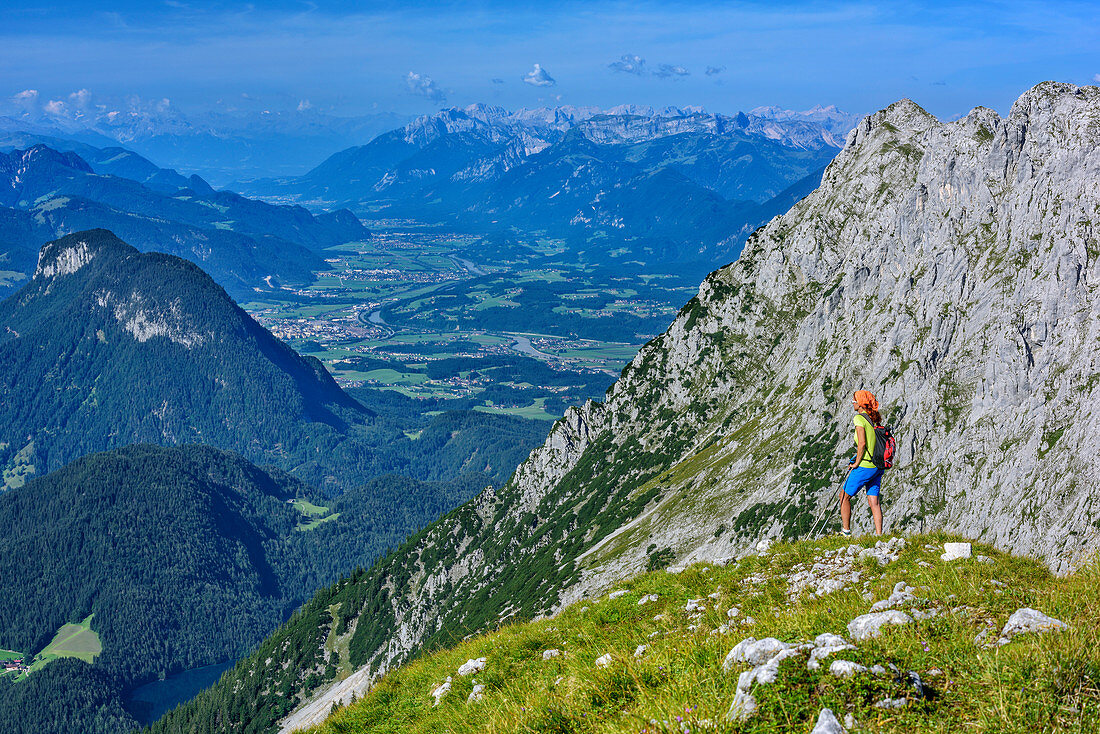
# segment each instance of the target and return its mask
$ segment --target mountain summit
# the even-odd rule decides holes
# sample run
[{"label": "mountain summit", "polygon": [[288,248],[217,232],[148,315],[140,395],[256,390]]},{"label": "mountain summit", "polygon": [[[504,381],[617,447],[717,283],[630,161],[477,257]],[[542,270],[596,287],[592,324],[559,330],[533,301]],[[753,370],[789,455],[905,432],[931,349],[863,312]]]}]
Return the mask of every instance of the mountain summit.
[{"label": "mountain summit", "polygon": [[317,360],[299,355],[260,326],[197,266],[170,255],[139,252],[104,229],[68,235],[43,247],[31,282],[0,306],[0,319],[6,326],[0,337],[0,371],[11,377],[0,389],[9,418],[0,430],[6,483],[19,483],[23,475],[52,471],[81,455],[134,442],[168,444],[205,443],[237,451],[257,461],[290,467],[323,462],[352,426],[370,423],[369,412],[345,394]]}]

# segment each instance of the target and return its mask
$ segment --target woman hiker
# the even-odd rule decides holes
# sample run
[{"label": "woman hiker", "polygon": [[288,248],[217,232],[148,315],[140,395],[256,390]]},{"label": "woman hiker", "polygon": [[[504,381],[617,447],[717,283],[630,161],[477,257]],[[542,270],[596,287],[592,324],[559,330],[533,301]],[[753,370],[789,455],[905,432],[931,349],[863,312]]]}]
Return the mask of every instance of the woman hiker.
[{"label": "woman hiker", "polygon": [[883,520],[879,497],[881,480],[885,470],[876,467],[873,460],[876,439],[874,427],[881,424],[878,402],[872,393],[866,390],[855,391],[853,400],[856,452],[855,456],[849,461],[849,471],[845,482],[840,492],[840,506],[842,526],[841,535],[851,536],[850,523],[852,510],[851,499],[862,489],[866,489],[866,497],[873,516],[876,535],[883,535]]}]

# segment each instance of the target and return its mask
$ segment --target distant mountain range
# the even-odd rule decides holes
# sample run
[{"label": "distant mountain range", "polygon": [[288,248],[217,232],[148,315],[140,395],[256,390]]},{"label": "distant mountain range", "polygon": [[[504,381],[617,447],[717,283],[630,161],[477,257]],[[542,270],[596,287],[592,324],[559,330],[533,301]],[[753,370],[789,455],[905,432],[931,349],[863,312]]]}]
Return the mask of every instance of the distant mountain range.
[{"label": "distant mountain range", "polygon": [[[815,187],[826,164],[833,158],[855,119],[833,109],[817,109],[808,113],[713,115],[691,109],[653,110],[628,106],[608,111],[568,107],[512,112],[496,107],[474,105],[419,118],[402,128],[378,136],[368,144],[339,152],[302,177],[238,184],[247,193],[318,206],[347,206],[365,216],[403,217],[513,232],[518,236],[542,234],[567,239],[583,261],[602,263],[614,258],[669,262],[720,260],[735,257],[747,234],[792,203],[790,188],[804,195]],[[779,209],[773,199],[781,195],[785,205]]]},{"label": "distant mountain range", "polygon": [[240,111],[185,113],[160,101],[151,104],[138,102],[98,103],[78,107],[6,109],[0,112],[0,132],[24,132],[74,140],[100,148],[121,145],[168,166],[198,174],[220,187],[236,179],[278,175],[296,175],[309,169],[324,157],[349,146],[362,143],[383,132],[406,123],[410,116],[386,113],[341,118],[310,108],[293,111]]},{"label": "distant mountain range", "polygon": [[248,294],[258,287],[272,287],[271,278],[286,282],[310,282],[315,271],[328,268],[318,250],[333,244],[369,237],[369,232],[348,211],[335,211],[315,216],[300,207],[273,206],[228,192],[217,192],[198,176],[185,178],[173,170],[163,169],[131,151],[120,148],[97,148],[72,141],[16,133],[0,136],[0,270],[9,271],[0,288],[17,286],[32,270],[34,253],[44,242],[67,233],[94,228],[108,228],[141,249],[167,251],[201,263],[219,283],[235,294]]},{"label": "distant mountain range", "polygon": [[[748,234],[813,188],[856,118],[831,107],[800,112],[763,108],[727,117],[693,108],[654,109],[628,105],[607,109],[568,106],[513,111],[481,104],[425,116],[333,155],[301,177],[249,180],[256,171],[235,170],[239,192],[331,211],[347,205],[363,216],[414,218],[515,238],[561,237],[579,262],[614,265],[631,259],[669,263],[700,262],[706,267],[734,258]],[[204,179],[153,164],[140,151],[185,170],[202,170],[203,145],[226,144],[240,160],[252,146],[270,145],[292,158],[294,150],[313,145],[315,162],[326,148],[303,140],[367,140],[387,118],[341,120],[305,110],[293,114],[191,117],[154,106],[126,112],[97,107],[69,116],[41,111],[0,118],[0,151],[35,154],[8,169],[28,168],[29,177],[16,173],[5,205],[26,213],[0,212],[0,291],[18,284],[42,241],[79,229],[107,227],[141,249],[162,248],[198,262],[231,292],[242,296],[270,275],[285,283],[306,280],[326,265],[309,249],[367,236],[351,214],[335,211],[309,219],[306,210],[266,206],[225,191],[215,192]],[[46,155],[39,147],[76,156]]]},{"label": "distant mountain range", "polygon": [[[58,105],[45,105],[36,99],[0,104],[0,134],[17,131],[74,140],[100,148],[121,145],[166,166],[201,175],[216,186],[225,186],[235,180],[303,174],[325,157],[352,146],[362,145],[381,134],[412,122],[412,116],[388,113],[338,117],[303,104],[296,110],[233,110],[186,113],[164,100],[147,101],[132,99],[107,101],[80,97]],[[748,130],[797,147],[815,145],[815,139],[838,149],[859,117],[829,106],[798,112],[772,106],[716,118],[745,119]],[[509,116],[513,122],[530,128],[553,127],[562,130],[578,122],[602,116],[626,116],[644,118],[673,118],[707,114],[699,107],[667,107],[662,109],[628,104],[605,109],[589,106],[566,106],[508,111],[481,103],[461,109],[500,121]]]}]

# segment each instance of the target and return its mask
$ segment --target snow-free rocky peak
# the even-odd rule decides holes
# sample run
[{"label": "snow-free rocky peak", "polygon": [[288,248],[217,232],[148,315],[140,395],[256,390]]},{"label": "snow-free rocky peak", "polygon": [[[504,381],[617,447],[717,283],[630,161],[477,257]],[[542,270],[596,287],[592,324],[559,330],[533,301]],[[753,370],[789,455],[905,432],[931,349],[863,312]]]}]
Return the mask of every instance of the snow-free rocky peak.
[{"label": "snow-free rocky peak", "polygon": [[710,275],[667,333],[641,350],[604,404],[588,411],[589,434],[621,444],[634,440],[653,452],[675,447],[667,471],[649,484],[661,484],[663,499],[586,556],[589,582],[598,585],[643,567],[647,546],[670,547],[684,560],[736,554],[759,537],[805,533],[840,481],[839,467],[850,443],[849,395],[858,387],[874,388],[900,438],[900,464],[888,474],[884,491],[889,526],[915,529],[941,527],[1045,558],[1054,569],[1070,569],[1097,546],[1097,476],[1087,459],[1100,445],[1100,305],[1096,286],[1100,276],[1100,89],[1045,82],[1023,94],[1005,119],[982,107],[958,122],[942,123],[907,99],[865,119],[850,133],[846,148],[828,168],[819,189],[752,237],[739,261]]}]

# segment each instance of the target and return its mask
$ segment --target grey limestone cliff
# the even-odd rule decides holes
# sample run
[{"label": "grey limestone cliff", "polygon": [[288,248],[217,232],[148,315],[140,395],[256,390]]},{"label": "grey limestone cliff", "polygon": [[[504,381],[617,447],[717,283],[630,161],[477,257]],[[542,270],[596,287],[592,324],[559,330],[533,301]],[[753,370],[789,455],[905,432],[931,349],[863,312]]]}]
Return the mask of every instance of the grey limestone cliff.
[{"label": "grey limestone cliff", "polygon": [[695,438],[669,473],[675,488],[661,504],[585,555],[587,579],[605,581],[642,567],[646,542],[673,548],[682,559],[737,552],[760,535],[794,536],[828,503],[850,442],[850,391],[864,386],[878,393],[901,439],[901,463],[886,479],[888,526],[898,530],[945,528],[1046,560],[1057,571],[1069,570],[1098,548],[1098,479],[1094,458],[1100,445],[1100,248],[1096,228],[1100,215],[1100,90],[1045,82],[1022,95],[1005,119],[982,107],[955,123],[942,123],[906,99],[860,122],[815,192],[752,237],[739,261],[712,274],[667,333],[641,351],[606,403],[618,441],[632,434],[648,446],[668,435],[670,422],[650,419],[655,413],[689,425]]}]

